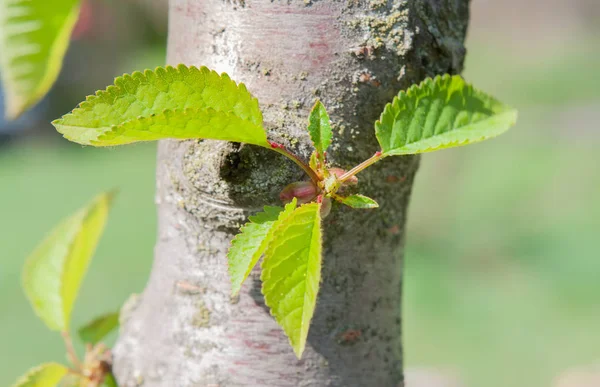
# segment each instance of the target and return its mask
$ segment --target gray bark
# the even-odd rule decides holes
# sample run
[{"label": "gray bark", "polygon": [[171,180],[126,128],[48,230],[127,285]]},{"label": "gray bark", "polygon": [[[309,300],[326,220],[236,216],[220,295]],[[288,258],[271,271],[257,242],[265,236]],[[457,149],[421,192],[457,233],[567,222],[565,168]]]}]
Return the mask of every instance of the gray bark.
[{"label": "gray bark", "polygon": [[[334,205],[332,213],[325,221],[323,281],[303,360],[296,359],[286,338],[265,307],[256,270],[244,286],[239,298],[231,299],[225,254],[231,239],[248,214],[266,204],[276,204],[279,191],[288,183],[304,178],[298,168],[274,152],[236,144],[208,141],[161,141],[158,154],[157,193],[159,232],[152,275],[143,294],[124,309],[122,330],[114,352],[114,369],[121,386],[175,387],[204,386],[402,386],[401,306],[402,256],[406,210],[418,157],[399,157],[382,161],[359,175],[359,191],[379,201],[380,209],[372,211],[351,210]],[[373,125],[383,108],[399,90],[434,74],[460,72],[465,51],[463,44],[468,18],[468,0],[421,0],[373,1],[171,0],[168,62],[210,67],[244,83],[260,101],[270,139],[285,143],[306,159],[311,149],[305,129],[308,113],[317,96],[326,104],[335,127],[335,141],[328,155],[333,165],[347,169],[378,151]]]}]

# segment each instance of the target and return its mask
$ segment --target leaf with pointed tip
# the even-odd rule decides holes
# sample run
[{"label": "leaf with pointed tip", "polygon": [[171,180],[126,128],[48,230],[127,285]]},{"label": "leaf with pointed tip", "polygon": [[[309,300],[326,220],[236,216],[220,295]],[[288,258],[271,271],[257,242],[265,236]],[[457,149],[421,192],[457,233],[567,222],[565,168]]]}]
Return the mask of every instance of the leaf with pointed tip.
[{"label": "leaf with pointed tip", "polygon": [[324,160],[324,153],[331,144],[332,136],[332,131],[329,116],[323,104],[319,101],[317,101],[312,109],[309,118],[309,123],[308,130],[318,156],[320,160]]},{"label": "leaf with pointed tip", "polygon": [[279,225],[273,236],[273,242],[268,245],[262,265],[262,292],[273,316],[286,333],[297,357],[301,357],[305,347],[310,324],[315,309],[321,276],[321,246],[322,238],[320,208],[319,203],[309,203],[296,208],[293,213]]},{"label": "leaf with pointed tip", "polygon": [[232,285],[232,294],[236,295],[239,291],[242,285],[267,248],[268,244],[272,241],[274,231],[281,222],[289,216],[296,207],[297,200],[295,197],[291,202],[286,205],[285,209],[278,207],[264,206],[264,212],[260,212],[253,216],[249,217],[249,222],[244,225],[233,240],[227,255],[228,259],[228,267]]},{"label": "leaf with pointed tip", "polygon": [[378,203],[372,199],[363,195],[355,194],[345,197],[336,196],[335,199],[348,206],[353,208],[366,209],[370,209],[379,207]]},{"label": "leaf with pointed tip", "polygon": [[6,97],[5,115],[10,118],[15,118],[40,100],[45,95],[56,80],[61,68],[64,56],[68,46],[72,30],[77,20],[79,12],[79,0],[5,0],[0,2],[0,62],[2,79]]},{"label": "leaf with pointed tip", "polygon": [[385,108],[380,118],[375,124],[376,135],[384,156],[422,153],[481,141],[498,135],[509,129],[516,122],[517,112],[490,96],[472,87],[459,76],[445,75],[427,79],[420,84],[410,87],[406,92],[402,91]]},{"label": "leaf with pointed tip", "polygon": [[67,374],[68,370],[65,366],[57,363],[46,363],[34,368],[30,369],[27,374],[21,377],[12,387],[56,387],[66,374]]},{"label": "leaf with pointed tip", "polygon": [[69,327],[71,312],[82,281],[104,228],[113,194],[108,192],[96,197],[90,204],[59,224],[35,250],[27,260],[23,272],[22,283],[26,294],[34,310],[52,331],[67,331]]},{"label": "leaf with pointed tip", "polygon": [[53,125],[67,139],[84,145],[103,146],[121,145],[139,141],[149,141],[167,138],[184,139],[209,139],[248,143],[270,148],[265,131],[262,126],[262,116],[257,101],[247,90],[243,84],[237,84],[225,74],[219,75],[205,67],[199,68],[180,65],[176,68],[170,66],[158,68],[154,71],[147,70],[143,73],[137,72],[116,78],[114,85],[89,97],[70,113],[54,121]]},{"label": "leaf with pointed tip", "polygon": [[82,342],[94,345],[102,340],[115,329],[119,326],[119,312],[109,313],[98,317],[79,329],[78,334]]}]

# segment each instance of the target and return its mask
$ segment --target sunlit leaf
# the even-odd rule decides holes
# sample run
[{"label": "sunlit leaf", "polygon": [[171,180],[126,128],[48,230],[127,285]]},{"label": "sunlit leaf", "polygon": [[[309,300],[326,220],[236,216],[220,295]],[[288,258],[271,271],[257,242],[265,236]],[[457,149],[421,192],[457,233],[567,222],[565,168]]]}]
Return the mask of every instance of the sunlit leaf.
[{"label": "sunlit leaf", "polygon": [[356,194],[345,197],[336,196],[336,200],[337,200],[346,205],[353,208],[366,209],[375,208],[379,207],[378,203],[372,199],[368,197],[359,194]]},{"label": "sunlit leaf", "polygon": [[35,250],[27,260],[23,272],[23,285],[25,292],[35,311],[50,329],[58,331],[67,331],[74,302],[105,225],[112,197],[112,193],[106,193],[98,196],[89,205],[63,221],[57,226]]},{"label": "sunlit leaf", "polygon": [[488,95],[472,87],[459,76],[443,75],[423,82],[399,93],[393,100],[391,104],[387,104],[380,118],[375,125],[376,135],[385,156],[422,153],[481,141],[499,135],[516,123],[517,112]]},{"label": "sunlit leaf", "polygon": [[276,226],[289,216],[296,207],[297,200],[294,199],[284,207],[286,208],[265,206],[263,211],[253,216],[249,217],[249,222],[244,225],[234,239],[227,255],[228,259],[228,267],[232,285],[232,294],[234,295],[238,293],[242,285],[265,251],[268,245],[272,240],[274,231]]},{"label": "sunlit leaf", "polygon": [[63,377],[67,374],[68,370],[65,366],[55,363],[47,363],[34,368],[33,368],[11,387],[56,387]]},{"label": "sunlit leaf", "polygon": [[77,20],[79,11],[79,0],[5,0],[0,2],[0,63],[6,103],[5,113],[7,117],[14,118],[39,101],[48,91],[58,76],[74,25]]},{"label": "sunlit leaf", "polygon": [[309,161],[309,166],[312,170],[316,171],[318,167],[317,154],[316,150],[315,152],[314,150],[311,154]]},{"label": "sunlit leaf", "polygon": [[314,313],[321,275],[321,248],[322,238],[320,210],[320,205],[316,203],[309,203],[296,208],[278,227],[274,232],[273,241],[267,248],[262,265],[262,291],[273,316],[286,333],[297,357],[300,358],[305,348],[310,323]]},{"label": "sunlit leaf", "polygon": [[237,84],[225,74],[220,75],[204,67],[199,68],[180,65],[176,68],[168,66],[164,68],[159,67],[154,71],[137,72],[117,78],[114,85],[89,97],[70,113],[53,122],[57,130],[71,141],[86,145],[101,146],[121,145],[139,141],[149,141],[167,138],[184,139],[210,139],[249,143],[270,148],[265,131],[262,126],[262,115],[259,109],[257,100],[248,92],[243,84]]}]

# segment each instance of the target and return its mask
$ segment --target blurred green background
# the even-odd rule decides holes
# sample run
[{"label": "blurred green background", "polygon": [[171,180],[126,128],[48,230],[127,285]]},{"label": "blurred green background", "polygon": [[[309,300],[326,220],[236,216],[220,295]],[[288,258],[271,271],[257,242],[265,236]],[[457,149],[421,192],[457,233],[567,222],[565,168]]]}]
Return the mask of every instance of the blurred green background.
[{"label": "blurred green background", "polygon": [[[599,155],[600,137],[600,4],[595,0],[506,2],[473,0],[465,78],[520,110],[518,126],[500,138],[476,146],[424,155],[412,199],[406,251],[404,329],[408,387],[600,387],[600,255],[597,244],[600,231],[600,167]],[[88,1],[60,80],[48,98],[26,119],[16,124],[0,123],[0,279],[0,386],[10,385],[28,366],[65,356],[59,335],[52,334],[35,318],[20,288],[20,271],[25,257],[53,226],[100,191],[115,187],[121,192],[76,306],[74,327],[103,312],[117,310],[131,293],[142,291],[151,265],[156,231],[154,196],[155,144],[147,144],[111,149],[85,149],[65,143],[48,125],[49,120],[69,110],[86,95],[111,83],[114,75],[164,64],[165,6],[163,1],[134,1],[116,11],[116,1]]]}]

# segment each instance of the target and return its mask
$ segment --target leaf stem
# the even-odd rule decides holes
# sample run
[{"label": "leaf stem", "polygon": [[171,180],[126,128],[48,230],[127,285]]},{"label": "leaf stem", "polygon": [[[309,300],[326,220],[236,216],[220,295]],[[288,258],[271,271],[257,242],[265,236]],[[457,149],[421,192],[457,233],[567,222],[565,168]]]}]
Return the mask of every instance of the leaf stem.
[{"label": "leaf stem", "polygon": [[316,186],[320,180],[315,171],[314,171],[302,160],[296,155],[288,151],[283,145],[271,142],[271,149],[285,156],[293,161],[301,168],[303,169],[305,173],[309,176]]},{"label": "leaf stem", "polygon": [[67,356],[69,360],[76,368],[80,370],[82,367],[82,365],[77,356],[77,354],[75,350],[70,336],[68,332],[66,331],[62,331],[61,334],[63,338],[67,352]]},{"label": "leaf stem", "polygon": [[80,371],[72,368],[67,368],[68,375],[69,374],[74,375],[84,378],[82,377],[87,377]]},{"label": "leaf stem", "polygon": [[356,166],[339,177],[339,181],[343,183],[363,170],[380,160],[384,157],[381,151],[377,151],[373,156]]}]

